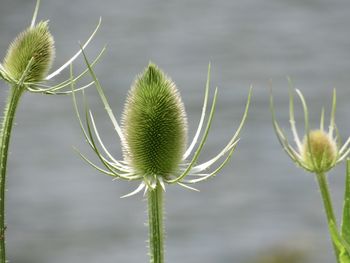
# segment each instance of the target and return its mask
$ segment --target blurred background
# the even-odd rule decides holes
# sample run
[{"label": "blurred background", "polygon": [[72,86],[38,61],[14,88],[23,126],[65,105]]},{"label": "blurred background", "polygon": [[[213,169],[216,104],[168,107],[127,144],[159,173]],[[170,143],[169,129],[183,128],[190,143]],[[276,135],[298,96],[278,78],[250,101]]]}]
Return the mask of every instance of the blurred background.
[{"label": "blurred background", "polygon": [[[168,187],[166,195],[166,262],[203,263],[326,263],[335,262],[318,188],[312,175],[295,166],[282,150],[272,128],[269,107],[269,87],[273,86],[278,118],[288,132],[288,84],[285,76],[290,76],[297,87],[304,93],[310,108],[312,127],[318,125],[322,105],[329,115],[332,89],[336,86],[338,95],[337,122],[341,137],[345,140],[349,136],[350,60],[350,2],[346,0],[251,0],[183,1],[141,0],[133,1],[105,0],[93,1],[43,0],[41,5],[38,19],[50,19],[50,27],[56,42],[55,69],[79,49],[79,41],[83,42],[93,30],[100,16],[104,19],[101,28],[86,53],[92,59],[106,43],[107,50],[96,70],[115,113],[119,120],[128,90],[136,74],[141,72],[151,59],[176,81],[186,107],[189,121],[189,138],[191,139],[199,121],[208,62],[212,63],[212,88],[219,87],[218,105],[213,126],[201,159],[205,161],[221,149],[237,127],[242,114],[250,84],[254,86],[252,103],[247,123],[242,132],[239,146],[230,163],[217,177],[198,185],[200,193],[192,192],[177,186]],[[26,93],[22,100],[16,119],[9,156],[7,204],[7,241],[9,262],[22,263],[95,262],[102,263],[120,262],[135,263],[148,262],[147,251],[146,202],[141,194],[125,199],[118,198],[131,191],[137,184],[117,181],[100,174],[84,163],[73,150],[73,145],[93,159],[97,160],[85,143],[73,110],[71,96],[45,96]],[[27,0],[1,0],[0,19],[0,57],[4,57],[9,44],[30,22],[35,3]],[[105,142],[116,156],[121,157],[120,145],[95,89],[91,88],[86,92]],[[340,217],[343,196],[345,167],[342,163],[328,175],[337,213]],[[5,83],[0,83],[0,104],[2,109],[8,89]],[[298,101],[296,120],[301,133],[303,121]],[[77,71],[84,68],[84,62],[80,59],[75,63]],[[65,72],[56,81],[66,79],[70,75]]]}]

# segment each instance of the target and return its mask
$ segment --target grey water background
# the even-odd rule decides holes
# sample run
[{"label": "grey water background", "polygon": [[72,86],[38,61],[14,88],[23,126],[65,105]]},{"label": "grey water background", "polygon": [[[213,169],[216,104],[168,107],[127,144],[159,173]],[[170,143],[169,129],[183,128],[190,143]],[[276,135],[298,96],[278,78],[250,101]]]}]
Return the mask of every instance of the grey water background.
[{"label": "grey water background", "polygon": [[[91,59],[107,43],[107,51],[96,70],[115,113],[119,120],[128,90],[136,74],[140,73],[150,60],[156,63],[169,74],[178,86],[186,106],[189,122],[189,138],[193,137],[200,115],[208,62],[212,63],[212,95],[215,85],[219,87],[218,105],[214,123],[201,160],[205,161],[220,150],[238,125],[250,84],[254,86],[252,103],[247,123],[241,134],[241,141],[229,165],[215,178],[197,185],[201,193],[192,192],[177,186],[168,186],[166,194],[166,262],[200,263],[251,263],[266,255],[279,254],[302,254],[306,258],[293,262],[326,263],[335,262],[319,193],[313,176],[296,167],[282,150],[273,131],[268,104],[269,88],[272,82],[278,118],[288,132],[288,87],[286,76],[291,76],[295,84],[304,94],[309,104],[312,126],[317,127],[322,106],[329,112],[333,86],[338,90],[337,125],[344,141],[349,134],[350,62],[350,2],[346,0],[265,1],[253,0],[181,1],[116,1],[108,0],[92,1],[44,0],[41,5],[38,19],[49,19],[51,31],[55,38],[57,55],[54,66],[58,66],[79,48],[78,42],[85,40],[102,15],[103,22],[99,32],[87,51]],[[44,96],[27,93],[23,98],[17,114],[9,156],[7,204],[7,236],[8,258],[14,263],[99,262],[147,262],[146,203],[141,194],[124,200],[119,197],[135,188],[137,184],[111,180],[84,164],[73,150],[74,145],[94,160],[96,159],[85,143],[74,114],[70,97]],[[4,56],[8,45],[30,22],[34,1],[22,0],[1,0],[0,17],[0,56]],[[91,88],[86,93],[104,139],[115,155],[121,158],[119,143],[95,90]],[[328,175],[337,215],[341,214],[345,167],[342,163]],[[3,82],[0,91],[0,102],[3,107],[8,88]],[[299,103],[297,107],[297,121],[302,135],[303,121]],[[77,71],[85,66],[80,58],[75,64]],[[67,71],[58,80],[69,77]]]}]

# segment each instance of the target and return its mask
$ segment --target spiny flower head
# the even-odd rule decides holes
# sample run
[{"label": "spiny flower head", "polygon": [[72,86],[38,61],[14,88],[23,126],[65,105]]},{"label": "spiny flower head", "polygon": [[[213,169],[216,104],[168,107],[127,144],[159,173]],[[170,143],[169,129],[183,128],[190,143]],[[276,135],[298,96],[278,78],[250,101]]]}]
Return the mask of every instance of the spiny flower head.
[{"label": "spiny flower head", "polygon": [[309,166],[318,171],[328,171],[336,161],[337,155],[337,147],[336,143],[327,133],[322,130],[314,130],[310,131],[308,135],[304,137],[302,146],[301,157],[305,163]]},{"label": "spiny flower head", "polygon": [[201,164],[196,164],[206,142],[215,111],[217,94],[217,88],[215,91],[210,111],[206,118],[209,93],[210,73],[210,64],[209,66],[203,106],[198,128],[189,146],[186,149],[187,121],[184,106],[174,83],[155,65],[151,63],[142,74],[137,77],[130,91],[126,102],[121,127],[111,109],[101,86],[84,52],[84,58],[102,101],[116,132],[120,138],[124,154],[124,160],[118,160],[112,155],[104,144],[96,125],[91,111],[85,106],[86,129],[80,116],[74,91],[72,97],[78,119],[82,130],[88,144],[97,155],[104,168],[100,167],[92,162],[83,154],[79,153],[86,162],[99,171],[107,175],[120,179],[141,181],[138,187],[132,192],[122,197],[130,196],[143,190],[147,193],[160,185],[165,191],[165,184],[177,184],[192,190],[197,190],[190,185],[206,180],[219,172],[229,161],[239,141],[238,137],[246,119],[248,112],[251,95],[251,88],[243,116],[238,128],[226,145],[216,156]]},{"label": "spiny flower head", "polygon": [[122,120],[123,132],[125,136],[125,142],[123,146],[125,157],[138,172],[145,174],[153,174],[161,176],[165,176],[170,174],[175,171],[181,161],[186,148],[187,126],[187,121],[184,107],[177,89],[174,83],[154,64],[149,64],[143,74],[137,77],[129,93],[126,103]]},{"label": "spiny flower head", "polygon": [[280,127],[276,120],[272,94],[270,98],[270,105],[272,113],[273,123],[276,134],[283,148],[293,161],[298,165],[308,171],[314,173],[319,174],[327,172],[337,164],[346,158],[350,152],[350,136],[340,148],[338,134],[334,134],[335,126],[336,96],[336,92],[334,88],[332,107],[330,119],[329,129],[327,133],[324,128],[324,110],[322,109],[319,129],[310,131],[309,126],[308,108],[304,97],[298,89],[296,91],[300,99],[304,111],[305,127],[305,135],[303,141],[301,141],[296,128],[294,113],[294,97],[292,93],[290,93],[289,113],[291,130],[296,144],[296,149],[290,144],[285,134]]},{"label": "spiny flower head", "polygon": [[50,32],[49,33],[48,21],[42,21],[33,27],[30,27],[18,35],[16,39],[12,43],[9,48],[3,63],[3,66],[9,75],[14,79],[18,81],[27,72],[23,81],[28,82],[40,82],[45,78],[53,62],[55,51],[54,44],[54,40]]},{"label": "spiny flower head", "polygon": [[[70,66],[86,47],[93,38],[97,31],[101,23],[101,18],[96,28],[85,43],[81,47],[81,49],[77,52],[61,66],[50,74],[48,74],[55,56],[54,40],[49,30],[48,21],[41,21],[36,24],[36,20],[41,0],[37,0],[35,8],[30,26],[16,37],[9,47],[6,55],[2,63],[0,63],[0,79],[8,82],[11,86],[22,90],[26,90],[34,93],[51,94],[49,95],[62,94],[70,94],[72,90],[62,90],[68,87],[74,82],[82,78],[89,71],[86,69],[73,79],[67,79],[55,85],[49,85],[44,82],[50,80],[59,74],[65,69]],[[92,65],[98,61],[105,49],[103,49],[93,62]],[[94,83],[92,82],[78,89],[83,90]]]}]

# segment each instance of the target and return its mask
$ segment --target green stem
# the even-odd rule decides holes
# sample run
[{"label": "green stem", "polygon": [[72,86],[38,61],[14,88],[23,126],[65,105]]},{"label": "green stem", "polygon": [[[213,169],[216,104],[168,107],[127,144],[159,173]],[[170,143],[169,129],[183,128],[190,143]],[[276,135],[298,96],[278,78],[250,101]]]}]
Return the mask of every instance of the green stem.
[{"label": "green stem", "polygon": [[5,202],[6,180],[6,173],[8,152],[10,140],[11,132],[13,125],[17,106],[19,102],[20,98],[24,91],[23,87],[19,86],[13,86],[10,91],[5,108],[3,117],[3,121],[1,125],[0,136],[0,263],[6,263],[5,238],[5,232],[6,228],[5,221]]},{"label": "green stem", "polygon": [[156,188],[148,191],[148,205],[149,227],[149,235],[150,263],[164,263],[164,252],[163,248],[164,244],[164,240],[163,217],[163,191],[159,183]]},{"label": "green stem", "polygon": [[[323,203],[326,213],[329,229],[331,229],[332,225],[337,226],[336,218],[334,212],[332,204],[332,202],[329,190],[327,179],[325,174],[323,173],[318,173],[316,177],[317,177],[317,180],[323,201]],[[339,263],[339,251],[336,246],[334,242],[332,241],[337,261]]]}]

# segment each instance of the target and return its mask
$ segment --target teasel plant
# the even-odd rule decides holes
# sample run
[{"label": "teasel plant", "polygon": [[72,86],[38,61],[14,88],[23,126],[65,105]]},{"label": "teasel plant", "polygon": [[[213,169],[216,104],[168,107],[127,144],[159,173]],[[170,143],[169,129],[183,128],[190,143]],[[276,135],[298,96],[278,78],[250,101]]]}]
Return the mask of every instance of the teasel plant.
[{"label": "teasel plant", "polygon": [[290,87],[289,104],[289,120],[292,134],[296,146],[292,146],[285,133],[277,122],[275,114],[275,110],[272,93],[270,97],[270,107],[272,114],[273,125],[278,139],[281,145],[287,154],[296,165],[315,175],[321,195],[326,215],[329,230],[332,241],[337,263],[350,263],[350,161],[347,159],[346,180],[341,229],[338,228],[336,217],[334,211],[326,173],[338,164],[346,159],[350,152],[350,139],[349,137],[342,146],[341,141],[335,122],[336,104],[336,90],[334,89],[328,130],[325,129],[325,117],[324,108],[322,108],[319,128],[312,130],[310,128],[308,107],[305,99],[300,90],[296,89],[296,92],[300,100],[303,109],[304,119],[304,138],[300,139],[296,126],[294,110],[294,96],[292,90],[293,85],[290,79],[288,79]]},{"label": "teasel plant", "polygon": [[[109,117],[120,140],[124,159],[120,160],[111,154],[100,135],[92,113],[84,98],[84,115],[81,115],[75,94],[72,96],[76,113],[83,134],[88,144],[99,159],[101,165],[97,165],[77,150],[83,160],[103,174],[110,176],[115,179],[138,182],[137,189],[121,197],[128,197],[143,191],[148,201],[149,253],[151,263],[164,263],[164,247],[163,196],[168,185],[176,184],[191,190],[199,191],[192,185],[206,180],[217,174],[229,161],[239,141],[239,136],[247,117],[251,96],[251,88],[249,93],[242,119],[236,131],[222,150],[215,156],[206,162],[199,164],[197,162],[206,142],[215,112],[217,99],[217,88],[215,90],[210,109],[208,112],[210,73],[210,66],[209,64],[203,106],[198,128],[191,142],[187,148],[187,120],[185,108],[176,85],[156,64],[150,63],[142,73],[136,77],[127,97],[120,125],[111,108],[100,84],[88,60],[83,52],[84,57],[98,92]],[[77,89],[73,82],[72,89]]]},{"label": "teasel plant", "polygon": [[[38,93],[52,95],[59,95],[70,94],[71,90],[70,86],[73,81],[77,81],[83,77],[88,72],[87,68],[73,79],[69,78],[55,85],[47,84],[56,76],[69,67],[70,64],[80,55],[82,50],[90,43],[97,31],[101,22],[101,18],[95,29],[88,39],[77,52],[65,63],[56,70],[49,74],[50,69],[55,55],[54,40],[49,30],[48,21],[44,21],[36,22],[37,15],[39,10],[40,0],[37,0],[30,26],[17,36],[10,45],[3,61],[0,65],[0,78],[6,82],[10,88],[3,114],[0,132],[0,263],[6,263],[5,242],[5,232],[6,228],[5,221],[5,202],[7,161],[12,128],[14,123],[16,110],[22,96],[26,92]],[[103,51],[101,51],[92,64],[96,63]],[[80,88],[82,90],[94,83],[92,82]]]}]

